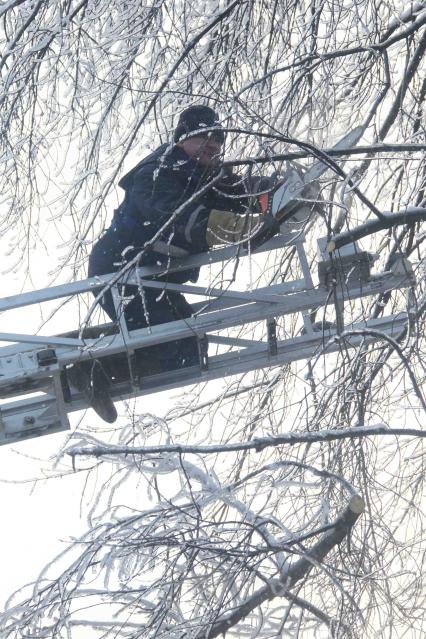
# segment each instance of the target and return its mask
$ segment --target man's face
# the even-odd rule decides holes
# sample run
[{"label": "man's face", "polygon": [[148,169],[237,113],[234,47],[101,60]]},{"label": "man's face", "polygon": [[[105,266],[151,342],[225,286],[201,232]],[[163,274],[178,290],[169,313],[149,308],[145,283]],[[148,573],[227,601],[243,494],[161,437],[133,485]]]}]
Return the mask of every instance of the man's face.
[{"label": "man's face", "polygon": [[222,149],[222,143],[215,137],[207,135],[198,135],[191,137],[178,144],[186,153],[190,158],[196,161],[203,166],[208,167],[216,166],[219,163]]}]

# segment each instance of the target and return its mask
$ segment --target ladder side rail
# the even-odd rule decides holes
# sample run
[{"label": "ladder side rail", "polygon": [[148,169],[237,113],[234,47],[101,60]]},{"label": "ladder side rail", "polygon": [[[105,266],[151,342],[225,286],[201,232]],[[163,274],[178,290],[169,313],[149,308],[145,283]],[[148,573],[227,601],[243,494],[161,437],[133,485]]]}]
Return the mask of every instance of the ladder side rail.
[{"label": "ladder side rail", "polygon": [[[326,353],[336,352],[341,349],[340,340],[333,339],[337,336],[337,329],[308,333],[299,336],[277,341],[277,354],[271,355],[268,351],[268,342],[254,343],[252,347],[236,352],[230,352],[211,357],[211,368],[220,367],[229,371],[229,375],[237,374],[255,369],[272,367],[286,363],[303,360],[311,360],[322,353],[326,345]],[[395,338],[406,325],[407,321],[407,315],[402,313],[384,318],[378,318],[354,324],[347,328],[351,331],[362,330],[373,330]],[[352,335],[344,338],[346,348],[357,348],[363,341],[367,344],[374,343],[380,340],[380,336],[370,335]],[[260,359],[264,362],[251,369],[247,368],[251,360]]]},{"label": "ladder side rail", "polygon": [[[246,303],[252,303],[252,301],[260,301],[262,296],[274,296],[275,303],[280,299],[275,296],[289,295],[306,290],[304,279],[299,279],[278,284],[274,284],[269,286],[260,288],[253,292],[248,293],[253,299],[246,299]],[[241,300],[237,300],[233,301],[225,298],[213,298],[213,299],[200,302],[195,302],[191,304],[195,315],[212,310],[219,310],[232,307],[241,306]],[[259,299],[256,298],[259,293]]]},{"label": "ladder side rail", "polygon": [[[128,398],[173,389],[184,386],[248,372],[262,368],[281,366],[289,362],[311,358],[320,353],[326,343],[328,353],[339,351],[341,345],[333,338],[335,330],[324,333],[313,333],[277,342],[277,354],[272,357],[268,354],[266,342],[238,352],[232,352],[216,356],[211,356],[208,369],[202,372],[196,367],[171,372],[146,378],[141,388],[137,389],[122,383],[119,390],[114,393],[114,397],[117,401],[124,397]],[[28,438],[64,430],[55,420],[49,426],[47,418],[51,407],[56,400],[52,397],[33,397],[2,405],[0,412],[0,444],[8,444]],[[374,319],[351,325],[351,330],[372,328],[392,336],[396,335],[406,324],[408,315],[401,313],[395,316]],[[373,343],[379,340],[379,336],[353,336],[345,340],[345,348],[356,348],[363,340],[369,343]],[[89,408],[87,402],[81,395],[65,406],[68,413]],[[40,416],[41,426],[36,427],[38,416]]]},{"label": "ladder side rail", "polygon": [[[237,296],[237,299],[232,299],[228,296],[197,302],[192,304],[195,314],[213,310],[220,310],[226,308],[231,308],[254,302],[249,298],[257,297],[259,293],[259,299],[269,299],[269,295],[274,302],[279,300],[281,296],[298,292],[304,290],[304,280],[295,280],[260,288],[255,293],[248,292],[249,299],[244,292]],[[81,340],[77,338],[67,337],[68,333],[64,335],[46,336],[36,336],[6,333],[0,333],[0,341],[14,341],[19,343],[7,346],[0,347],[0,357],[14,355],[20,352],[26,352],[30,349],[26,344],[39,344],[46,347],[53,346],[66,346],[85,347],[90,343],[94,343],[99,340],[84,338]],[[102,325],[105,334],[108,334],[109,329],[115,325],[111,322],[106,324]],[[187,285],[167,285],[168,290],[181,290],[181,286]],[[161,282],[155,282],[155,288],[162,288]]]},{"label": "ladder side rail", "polygon": [[235,338],[226,336],[216,335],[209,335],[209,343],[221,345],[230,346],[238,348],[250,348],[256,346],[261,347],[265,347],[267,343],[261,340],[255,340],[240,338]]},{"label": "ladder side rail", "polygon": [[[265,293],[258,291],[242,291],[205,287],[183,284],[179,284],[150,280],[140,280],[139,284],[147,288],[153,288],[168,291],[174,291],[198,296],[209,297],[219,297],[238,300],[239,302],[243,301],[244,303],[255,302],[259,302],[276,303],[281,301],[281,295],[276,293]],[[133,282],[133,277],[128,283]]]},{"label": "ladder side rail", "polygon": [[[35,345],[39,344],[47,347],[54,346],[64,346],[84,347],[86,341],[75,338],[69,338],[57,336],[45,336],[14,333],[8,333],[0,332],[0,342],[4,341],[9,342],[26,343]],[[3,354],[0,347],[0,356],[4,355]],[[17,352],[15,348],[13,352]]]},{"label": "ladder side rail", "polygon": [[[272,293],[263,293],[259,291],[238,291],[197,286],[157,281],[153,280],[137,280],[137,278],[129,278],[126,283],[129,284],[138,284],[145,288],[152,288],[167,291],[179,292],[198,296],[220,298],[226,298],[226,301],[235,299],[238,303],[263,302],[275,304],[280,303],[282,294]],[[21,342],[33,344],[38,344],[50,346],[75,346],[85,347],[85,341],[81,339],[56,336],[43,336],[13,333],[8,333],[0,332],[0,341],[15,342]],[[128,337],[128,331],[121,308],[121,298],[117,290],[117,286],[115,285],[110,288],[121,332]]]},{"label": "ladder side rail", "polygon": [[[42,289],[0,298],[0,312],[44,302],[89,292],[108,286],[112,282],[117,281],[117,273],[112,273]],[[167,268],[167,273],[177,272],[233,259],[237,257],[245,257],[249,254],[247,250],[233,245],[229,247],[195,255],[182,259],[172,259]],[[252,252],[256,254],[290,245],[300,233],[291,233],[284,235],[278,235]],[[164,266],[143,266],[138,269],[140,278],[164,274]],[[126,274],[123,278],[127,284],[128,275]]]},{"label": "ladder side rail", "polygon": [[[267,341],[249,348],[214,356],[209,356],[209,369],[203,372],[197,367],[157,375],[143,379],[141,387],[131,396],[136,397],[183,387],[220,379],[234,375],[239,375],[261,369],[282,366],[293,361],[308,360],[320,353],[323,346],[327,343],[327,353],[337,352],[342,346],[333,339],[335,331],[331,334],[313,333],[308,335],[277,342],[277,355],[271,355],[267,348]],[[406,325],[407,318],[399,316],[390,323],[386,321],[373,327],[393,337]],[[363,342],[371,344],[376,342],[381,338],[374,336],[352,336],[345,341],[345,348],[357,348]],[[118,393],[113,397],[116,401],[130,397],[130,387],[122,389],[122,394]],[[357,324],[351,328],[374,328],[367,324]]]},{"label": "ladder side rail", "polygon": [[[233,307],[220,311],[212,311],[199,316],[152,326],[148,328],[138,329],[130,332],[128,341],[123,339],[120,334],[100,338],[96,340],[88,340],[86,349],[74,349],[59,347],[56,353],[61,365],[69,364],[82,359],[101,358],[110,354],[124,353],[127,349],[142,348],[153,345],[195,336],[203,337],[206,333],[215,332],[249,323],[270,319],[311,308],[321,307],[329,301],[329,291],[324,288],[300,292],[283,298],[280,304],[254,303],[239,307],[238,314]],[[390,290],[409,286],[409,280],[403,276],[390,275],[371,281],[361,288],[358,286],[337,294],[339,298],[347,300],[366,297]]]},{"label": "ladder side rail", "polygon": [[[219,311],[212,310],[198,316],[131,331],[124,340],[122,334],[108,335],[86,341],[85,348],[61,347],[56,348],[56,355],[63,366],[79,360],[105,356],[111,354],[123,353],[128,349],[140,348],[194,336],[203,336],[209,332],[214,332],[248,323],[271,319],[289,314],[323,306],[329,299],[329,292],[325,287],[296,293],[286,296],[277,304],[263,303],[252,303],[240,306],[237,314],[233,306]],[[391,289],[404,288],[410,285],[410,279],[405,276],[395,276],[389,273],[384,276],[373,279],[361,287],[357,286],[338,292],[337,299],[347,300],[366,297],[370,295],[381,293]],[[0,349],[0,356],[4,356],[6,352],[16,354],[18,348],[11,346]],[[0,388],[3,381],[0,377]]]}]

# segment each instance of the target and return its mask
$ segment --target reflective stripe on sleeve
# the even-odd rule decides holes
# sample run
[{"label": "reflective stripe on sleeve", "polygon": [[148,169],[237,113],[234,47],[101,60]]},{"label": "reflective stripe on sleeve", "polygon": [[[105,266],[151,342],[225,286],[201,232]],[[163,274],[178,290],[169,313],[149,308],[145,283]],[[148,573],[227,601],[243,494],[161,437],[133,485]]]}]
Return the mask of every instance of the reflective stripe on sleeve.
[{"label": "reflective stripe on sleeve", "polygon": [[197,220],[198,215],[201,211],[206,210],[204,206],[200,205],[194,209],[189,218],[184,232],[185,238],[188,242],[189,243],[193,242],[192,241],[191,232]]},{"label": "reflective stripe on sleeve", "polygon": [[157,240],[152,246],[153,250],[160,254],[165,255],[171,257],[185,257],[189,255],[189,252],[179,247],[160,240]]}]

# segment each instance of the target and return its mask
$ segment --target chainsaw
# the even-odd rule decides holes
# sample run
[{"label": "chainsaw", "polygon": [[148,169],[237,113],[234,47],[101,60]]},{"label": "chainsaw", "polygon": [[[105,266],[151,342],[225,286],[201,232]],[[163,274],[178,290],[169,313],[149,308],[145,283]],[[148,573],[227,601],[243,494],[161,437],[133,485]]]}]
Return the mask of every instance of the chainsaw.
[{"label": "chainsaw", "polygon": [[[261,227],[250,240],[251,250],[264,243],[280,231],[281,225],[297,215],[298,204],[297,199],[305,193],[309,186],[316,182],[330,167],[325,161],[318,160],[304,173],[292,169],[286,173],[285,177],[277,183],[274,189],[258,196],[259,207],[264,217]],[[339,140],[333,149],[337,150],[350,148],[356,145],[365,130],[361,126],[355,128]]]}]

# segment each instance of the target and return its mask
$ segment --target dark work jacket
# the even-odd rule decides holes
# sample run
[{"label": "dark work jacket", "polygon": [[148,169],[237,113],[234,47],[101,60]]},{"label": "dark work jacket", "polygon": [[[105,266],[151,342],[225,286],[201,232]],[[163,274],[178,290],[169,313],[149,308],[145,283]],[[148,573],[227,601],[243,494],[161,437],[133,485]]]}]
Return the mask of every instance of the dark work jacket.
[{"label": "dark work jacket", "polygon": [[[119,184],[125,191],[124,200],[116,211],[111,225],[94,247],[89,262],[89,276],[98,275],[116,271],[140,253],[139,265],[164,265],[166,271],[170,253],[174,246],[191,254],[207,251],[206,234],[208,218],[212,209],[228,210],[244,214],[247,195],[239,177],[231,173],[201,195],[191,198],[215,176],[211,172],[189,157],[181,148],[176,146],[162,145],[142,161],[120,180]],[[172,274],[165,278],[174,282],[197,281],[199,268]],[[150,247],[149,242],[159,233],[158,240]],[[179,207],[183,207],[173,220],[173,214]]]}]

